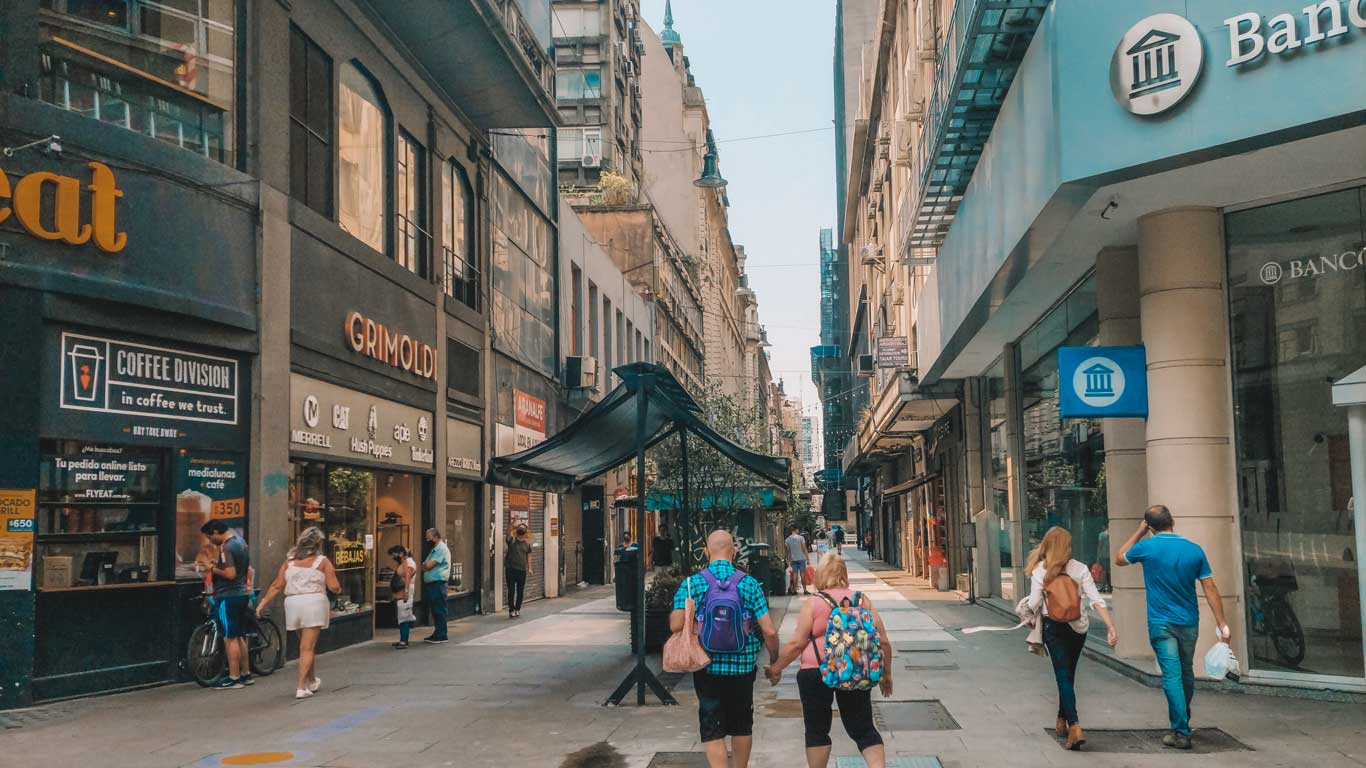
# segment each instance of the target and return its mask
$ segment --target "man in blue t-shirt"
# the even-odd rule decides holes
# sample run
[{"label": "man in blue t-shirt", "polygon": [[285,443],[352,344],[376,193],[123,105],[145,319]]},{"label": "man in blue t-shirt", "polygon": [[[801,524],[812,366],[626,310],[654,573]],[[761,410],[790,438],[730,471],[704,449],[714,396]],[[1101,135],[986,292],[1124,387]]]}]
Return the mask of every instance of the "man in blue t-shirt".
[{"label": "man in blue t-shirt", "polygon": [[[1231,638],[1222,603],[1205,553],[1199,545],[1176,534],[1170,509],[1160,504],[1148,509],[1140,526],[1120,548],[1114,560],[1118,567],[1142,562],[1147,601],[1147,619],[1150,641],[1162,673],[1162,685],[1168,704],[1172,732],[1163,738],[1164,745],[1180,749],[1191,749],[1190,707],[1194,689],[1193,659],[1198,636],[1199,610],[1195,584],[1199,580],[1216,622],[1216,636],[1228,643]],[[1144,538],[1151,531],[1152,538]]]}]

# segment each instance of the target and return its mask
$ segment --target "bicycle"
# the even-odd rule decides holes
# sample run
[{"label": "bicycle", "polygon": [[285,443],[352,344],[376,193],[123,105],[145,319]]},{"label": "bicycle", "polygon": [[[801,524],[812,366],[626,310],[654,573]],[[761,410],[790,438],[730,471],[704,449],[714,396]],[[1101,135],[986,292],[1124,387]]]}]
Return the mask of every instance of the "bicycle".
[{"label": "bicycle", "polygon": [[[220,680],[227,670],[227,662],[223,639],[223,631],[216,617],[215,604],[213,596],[206,594],[192,599],[198,600],[207,619],[191,633],[187,648],[186,667],[191,677],[202,687],[212,686]],[[256,618],[254,609],[260,590],[253,590],[247,617],[248,662],[251,673],[264,677],[283,667],[285,650],[283,635],[275,622],[267,617]]]},{"label": "bicycle", "polygon": [[1249,596],[1252,631],[1255,635],[1269,636],[1278,655],[1288,667],[1297,667],[1304,660],[1307,649],[1303,629],[1288,599],[1288,595],[1298,589],[1297,580],[1293,574],[1272,576],[1253,576]]}]

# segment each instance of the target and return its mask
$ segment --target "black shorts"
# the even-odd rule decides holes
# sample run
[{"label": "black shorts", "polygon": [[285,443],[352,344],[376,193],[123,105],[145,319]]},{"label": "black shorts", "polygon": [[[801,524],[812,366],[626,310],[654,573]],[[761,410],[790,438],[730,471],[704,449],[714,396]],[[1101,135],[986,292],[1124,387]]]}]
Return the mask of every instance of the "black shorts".
[{"label": "black shorts", "polygon": [[753,728],[753,694],[756,672],[752,669],[748,674],[734,676],[713,675],[705,671],[694,672],[694,687],[699,700],[700,742],[714,741],[729,736],[751,736]]},{"label": "black shorts", "polygon": [[803,669],[796,675],[802,705],[805,730],[805,746],[811,748],[831,746],[830,732],[832,723],[832,704],[838,700],[841,721],[847,734],[861,752],[884,742],[876,728],[871,707],[871,691],[837,691],[825,685],[818,669]]}]

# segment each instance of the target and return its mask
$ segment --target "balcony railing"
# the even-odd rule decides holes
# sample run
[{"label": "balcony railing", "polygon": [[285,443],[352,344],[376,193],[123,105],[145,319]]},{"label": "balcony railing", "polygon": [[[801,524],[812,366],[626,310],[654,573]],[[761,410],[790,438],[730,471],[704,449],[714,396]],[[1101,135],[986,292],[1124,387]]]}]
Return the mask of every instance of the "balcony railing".
[{"label": "balcony railing", "polygon": [[939,247],[946,236],[1023,57],[1051,0],[957,0],[953,9],[926,104],[926,132],[916,155],[915,170],[919,186],[914,228],[902,247],[911,250]]},{"label": "balcony railing", "polygon": [[[541,37],[527,22],[517,0],[489,0],[498,10],[508,31],[519,46],[540,83],[547,93],[554,93],[555,83],[555,70],[553,60],[550,55],[549,45],[542,42]],[[546,0],[546,14],[548,19],[550,11]]]}]

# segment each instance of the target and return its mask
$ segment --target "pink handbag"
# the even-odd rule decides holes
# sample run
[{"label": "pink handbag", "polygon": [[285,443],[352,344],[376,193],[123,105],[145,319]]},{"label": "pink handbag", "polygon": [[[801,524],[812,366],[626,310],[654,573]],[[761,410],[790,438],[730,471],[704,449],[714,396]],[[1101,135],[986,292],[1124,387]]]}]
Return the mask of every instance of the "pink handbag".
[{"label": "pink handbag", "polygon": [[686,602],[684,626],[682,630],[673,634],[664,645],[662,657],[663,670],[667,672],[693,672],[703,669],[710,664],[711,659],[699,643],[694,624],[694,612],[695,608],[693,599],[688,598]]}]

